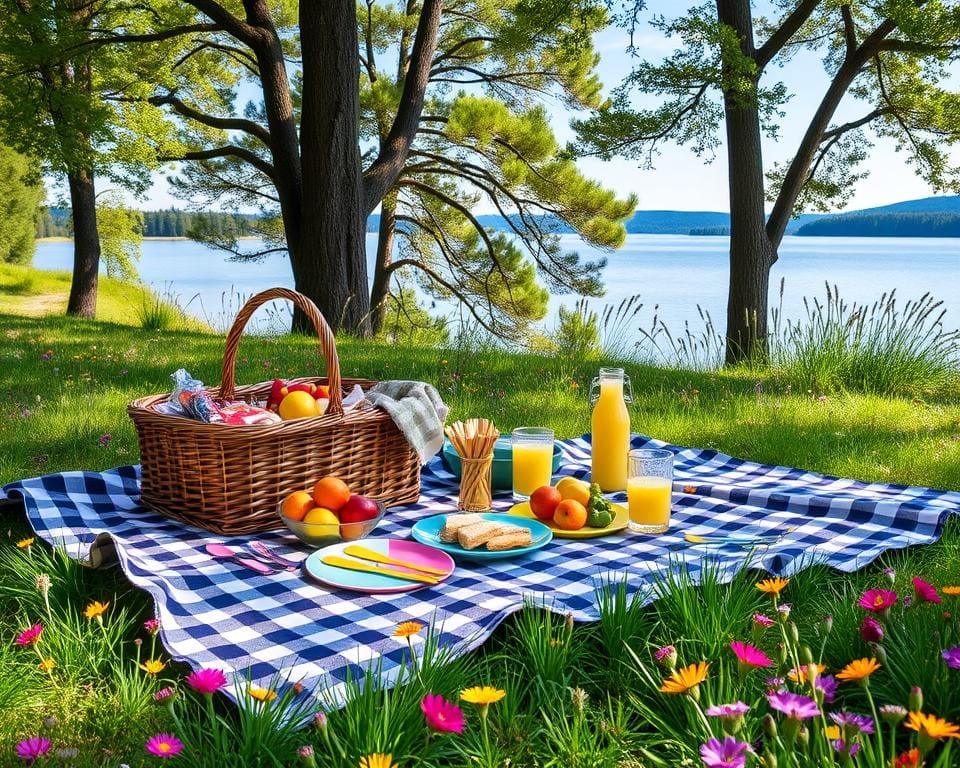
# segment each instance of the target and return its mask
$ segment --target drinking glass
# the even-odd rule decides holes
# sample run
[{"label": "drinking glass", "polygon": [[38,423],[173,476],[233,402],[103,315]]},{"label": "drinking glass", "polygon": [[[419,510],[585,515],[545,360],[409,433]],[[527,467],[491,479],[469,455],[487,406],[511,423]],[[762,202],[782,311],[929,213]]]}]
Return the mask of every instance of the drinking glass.
[{"label": "drinking glass", "polygon": [[629,519],[629,528],[634,531],[645,533],[662,533],[667,531],[670,522],[673,462],[673,453],[665,449],[634,449],[628,453],[628,471],[627,488]]},{"label": "drinking glass", "polygon": [[512,477],[513,495],[515,500],[527,500],[535,489],[551,483],[554,445],[554,433],[552,429],[541,427],[522,427],[512,430]]}]

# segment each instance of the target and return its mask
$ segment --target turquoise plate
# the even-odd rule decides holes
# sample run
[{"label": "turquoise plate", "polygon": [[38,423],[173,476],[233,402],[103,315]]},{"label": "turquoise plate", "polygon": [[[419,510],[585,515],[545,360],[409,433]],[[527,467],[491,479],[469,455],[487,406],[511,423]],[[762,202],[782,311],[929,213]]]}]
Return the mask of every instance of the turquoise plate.
[{"label": "turquoise plate", "polygon": [[496,521],[528,528],[531,532],[532,542],[530,546],[501,551],[489,551],[481,547],[473,550],[464,549],[459,544],[440,541],[439,534],[445,523],[447,515],[441,514],[420,520],[413,526],[412,536],[417,541],[450,554],[457,558],[478,561],[491,561],[521,556],[540,549],[547,545],[553,538],[553,534],[547,526],[537,520],[520,518],[513,515],[494,513],[482,513],[482,517],[487,520]]}]

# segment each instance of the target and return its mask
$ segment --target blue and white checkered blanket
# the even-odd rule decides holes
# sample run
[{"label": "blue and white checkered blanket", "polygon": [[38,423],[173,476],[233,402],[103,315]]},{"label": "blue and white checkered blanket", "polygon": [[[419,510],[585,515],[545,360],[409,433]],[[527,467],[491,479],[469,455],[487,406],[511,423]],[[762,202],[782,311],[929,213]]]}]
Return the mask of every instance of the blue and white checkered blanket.
[{"label": "blue and white checkered blanket", "polygon": [[[380,663],[387,681],[396,681],[406,644],[391,637],[398,622],[435,620],[442,629],[441,641],[463,653],[483,642],[505,618],[531,600],[584,621],[599,619],[594,589],[605,579],[626,580],[631,591],[645,588],[680,562],[696,581],[707,559],[727,579],[746,564],[749,553],[740,547],[708,548],[686,544],[683,534],[787,532],[775,546],[753,553],[752,566],[785,576],[817,561],[847,572],[859,569],[885,551],[936,540],[950,512],[960,512],[960,493],[841,479],[787,467],[761,465],[707,450],[667,446],[676,452],[673,521],[670,533],[655,537],[629,533],[585,540],[556,539],[547,547],[526,557],[483,564],[460,562],[454,575],[443,584],[399,595],[370,596],[322,588],[295,572],[263,577],[232,563],[212,560],[202,549],[208,542],[241,543],[168,520],[138,505],[138,468],[129,466],[102,473],[80,472],[57,474],[11,484],[4,490],[24,498],[29,521],[40,536],[82,558],[99,536],[110,536],[129,581],[151,593],[162,628],[162,641],[172,656],[194,667],[220,667],[264,685],[279,678],[325,689],[337,697],[346,681],[369,663]],[[389,511],[375,535],[406,537],[418,518],[455,509],[458,483],[436,456],[424,469],[420,502]],[[565,442],[562,474],[589,475],[590,436]],[[278,531],[257,537],[292,560],[307,556],[293,537]],[[659,441],[634,435],[633,447],[666,445]],[[505,510],[512,502],[495,498],[494,509]]]}]

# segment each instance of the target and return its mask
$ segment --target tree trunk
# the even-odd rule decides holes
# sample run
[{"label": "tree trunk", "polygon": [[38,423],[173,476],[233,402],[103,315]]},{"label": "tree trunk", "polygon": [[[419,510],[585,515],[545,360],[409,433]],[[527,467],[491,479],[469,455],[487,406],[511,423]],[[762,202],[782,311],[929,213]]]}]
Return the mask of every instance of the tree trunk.
[{"label": "tree trunk", "polygon": [[392,273],[390,267],[392,260],[393,248],[396,224],[396,194],[393,193],[384,198],[381,209],[373,283],[370,296],[371,310],[371,329],[373,334],[377,334],[382,328],[386,311],[386,302],[389,292],[389,284]]},{"label": "tree trunk", "polygon": [[302,195],[299,244],[291,252],[296,288],[314,300],[332,327],[366,336],[370,336],[370,301],[365,252],[365,223],[362,214],[362,176],[358,132],[359,96],[359,72],[356,6],[352,0],[325,0],[316,3],[301,2],[299,14],[303,65],[303,85],[300,145],[302,175]]},{"label": "tree trunk", "polygon": [[97,223],[96,200],[93,174],[89,171],[76,171],[67,174],[72,209],[74,248],[74,263],[72,281],[66,314],[86,318],[94,318],[96,311],[98,284],[98,274],[101,251]]},{"label": "tree trunk", "polygon": [[[741,84],[724,83],[724,99],[730,206],[730,270],[727,309],[726,344],[725,362],[732,364],[756,357],[765,357],[768,351],[767,326],[769,278],[770,269],[776,259],[776,251],[766,234],[764,205],[765,201],[760,122],[755,90],[746,94]],[[749,0],[717,0],[718,21],[733,28],[739,36],[743,53],[754,58],[753,26]]]}]

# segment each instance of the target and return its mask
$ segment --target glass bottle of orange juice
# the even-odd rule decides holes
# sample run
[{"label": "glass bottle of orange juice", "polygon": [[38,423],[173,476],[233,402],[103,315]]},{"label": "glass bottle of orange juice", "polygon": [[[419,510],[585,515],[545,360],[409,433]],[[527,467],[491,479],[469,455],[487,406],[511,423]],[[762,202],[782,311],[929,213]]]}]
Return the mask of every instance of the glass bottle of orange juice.
[{"label": "glass bottle of orange juice", "polygon": [[622,368],[601,368],[599,377],[594,379],[589,397],[594,404],[592,415],[592,467],[591,480],[599,485],[604,493],[626,490],[630,431],[630,421],[627,403],[633,398],[629,379]]}]

